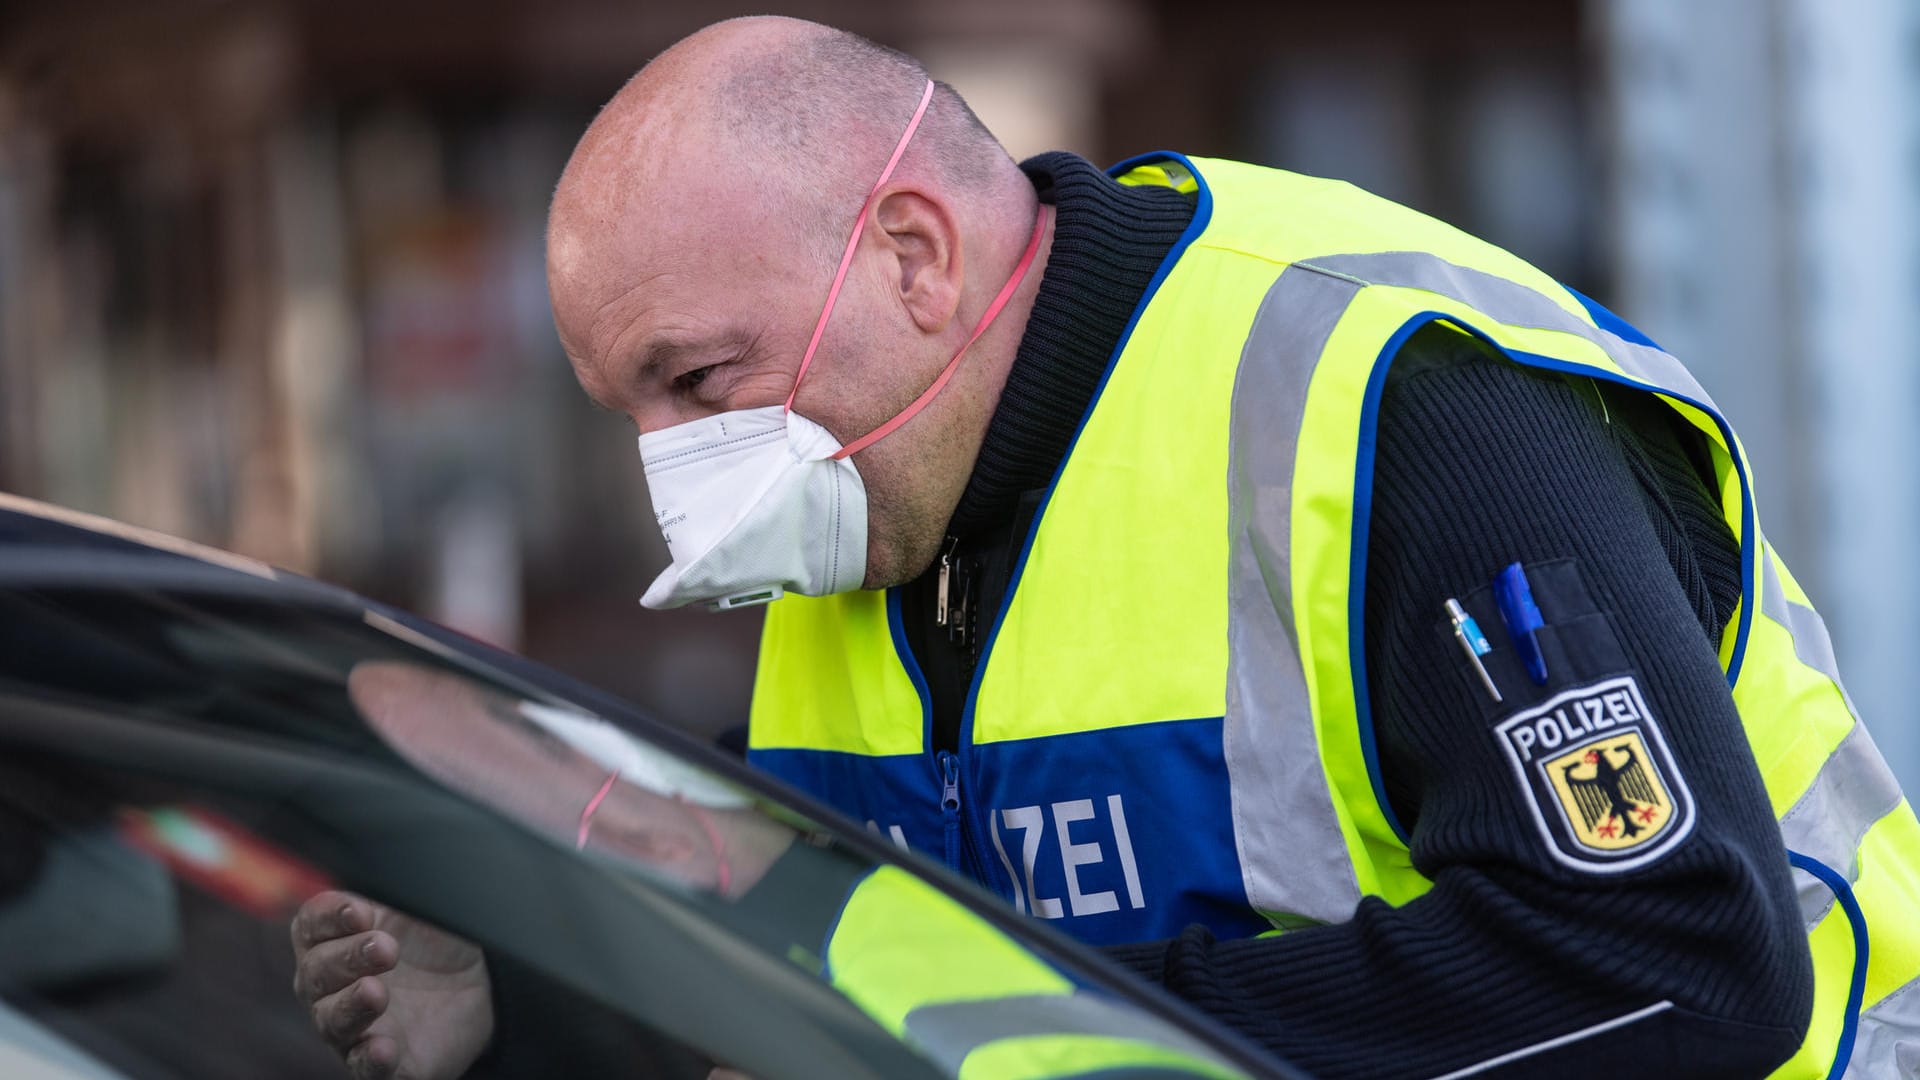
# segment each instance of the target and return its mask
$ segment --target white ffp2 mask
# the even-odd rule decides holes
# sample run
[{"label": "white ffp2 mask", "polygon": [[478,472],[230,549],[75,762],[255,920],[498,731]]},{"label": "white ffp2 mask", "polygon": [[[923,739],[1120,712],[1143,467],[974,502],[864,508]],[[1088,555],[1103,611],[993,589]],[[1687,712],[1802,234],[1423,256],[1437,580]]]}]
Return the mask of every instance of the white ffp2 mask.
[{"label": "white ffp2 mask", "polygon": [[730,411],[639,436],[639,446],[657,519],[674,561],[642,596],[643,605],[668,609],[704,599],[720,609],[768,602],[787,589],[817,597],[860,587],[866,566],[867,508],[864,485],[851,459],[834,457],[843,447],[825,428],[777,404],[759,409]]}]

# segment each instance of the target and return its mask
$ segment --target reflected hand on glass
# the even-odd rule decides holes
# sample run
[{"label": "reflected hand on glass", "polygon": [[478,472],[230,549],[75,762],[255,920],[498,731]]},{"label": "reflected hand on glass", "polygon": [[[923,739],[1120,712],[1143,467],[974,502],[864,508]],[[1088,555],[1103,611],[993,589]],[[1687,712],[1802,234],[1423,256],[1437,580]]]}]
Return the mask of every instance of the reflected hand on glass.
[{"label": "reflected hand on glass", "polygon": [[445,1080],[464,1074],[484,1049],[494,1028],[489,980],[482,952],[470,942],[350,892],[326,891],[313,896],[297,911],[290,930],[296,964],[294,992],[309,1009],[320,1035],[340,1054],[355,1080]]}]

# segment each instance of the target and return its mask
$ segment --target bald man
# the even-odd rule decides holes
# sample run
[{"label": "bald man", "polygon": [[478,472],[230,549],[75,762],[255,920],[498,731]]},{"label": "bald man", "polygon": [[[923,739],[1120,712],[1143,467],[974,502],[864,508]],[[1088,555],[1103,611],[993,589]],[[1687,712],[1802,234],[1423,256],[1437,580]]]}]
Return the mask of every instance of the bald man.
[{"label": "bald man", "polygon": [[[1797,653],[1786,628],[1778,559],[1759,545],[1737,443],[1684,369],[1627,324],[1510,255],[1347,186],[1226,162],[1157,155],[1103,172],[1064,152],[1014,164],[956,96],[909,58],[823,26],[772,18],[728,21],[691,36],[648,65],[605,107],[568,162],[549,219],[549,277],[557,327],[580,384],[597,403],[632,420],[671,562],[644,602],[770,607],[755,692],[749,759],[1084,941],[1294,1062],[1331,1077],[1644,1074],[1702,1076],[1823,1075],[1874,1019],[1839,1002],[1853,968],[1842,958],[1816,1022],[1807,930],[1839,916],[1828,876],[1869,832],[1911,820],[1879,758],[1836,755],[1814,776],[1769,749],[1802,732],[1831,748],[1856,730],[1830,667]],[[1803,792],[1840,783],[1873,792],[1861,822]],[[1775,822],[1773,805],[1824,807]],[[1733,677],[1775,690],[1730,694]]]}]

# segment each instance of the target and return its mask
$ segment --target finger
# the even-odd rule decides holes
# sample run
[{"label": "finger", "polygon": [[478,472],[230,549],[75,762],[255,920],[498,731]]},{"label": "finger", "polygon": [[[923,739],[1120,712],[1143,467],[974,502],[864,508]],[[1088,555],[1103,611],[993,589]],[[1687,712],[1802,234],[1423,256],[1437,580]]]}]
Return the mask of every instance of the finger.
[{"label": "finger", "polygon": [[310,1004],[339,991],[363,976],[383,974],[394,967],[398,956],[398,944],[391,935],[383,931],[366,932],[316,945],[299,958],[295,971],[294,992],[299,999]]},{"label": "finger", "polygon": [[295,954],[299,955],[317,944],[371,928],[373,922],[371,902],[354,894],[329,889],[315,895],[298,908],[290,929]]},{"label": "finger", "polygon": [[353,1080],[389,1080],[395,1075],[399,1058],[398,1044],[391,1036],[379,1035],[365,1039],[351,1050],[346,1058]]},{"label": "finger", "polygon": [[366,977],[356,981],[344,989],[317,1001],[311,1011],[315,1027],[326,1041],[342,1052],[350,1051],[367,1033],[369,1027],[385,1013],[389,1000],[386,986],[378,978]]}]

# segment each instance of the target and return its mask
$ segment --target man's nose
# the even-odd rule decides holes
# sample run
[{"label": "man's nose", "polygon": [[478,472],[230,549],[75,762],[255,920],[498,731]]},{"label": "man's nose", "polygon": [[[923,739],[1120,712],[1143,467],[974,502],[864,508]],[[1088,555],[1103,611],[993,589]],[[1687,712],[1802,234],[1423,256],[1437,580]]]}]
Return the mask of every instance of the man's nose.
[{"label": "man's nose", "polygon": [[669,401],[652,404],[629,411],[628,416],[643,435],[717,414],[721,410],[716,407],[690,402]]}]

